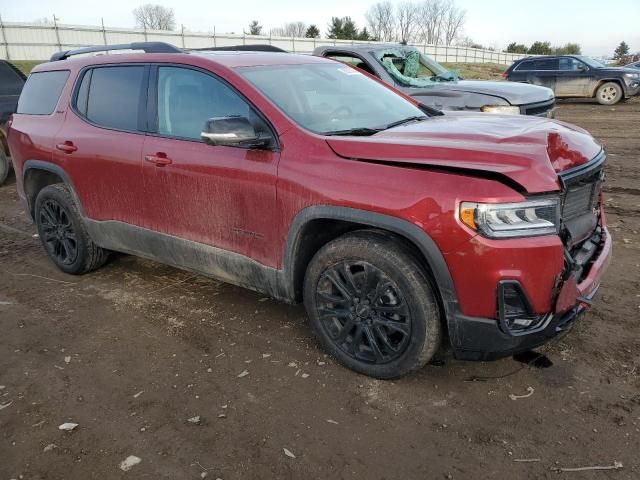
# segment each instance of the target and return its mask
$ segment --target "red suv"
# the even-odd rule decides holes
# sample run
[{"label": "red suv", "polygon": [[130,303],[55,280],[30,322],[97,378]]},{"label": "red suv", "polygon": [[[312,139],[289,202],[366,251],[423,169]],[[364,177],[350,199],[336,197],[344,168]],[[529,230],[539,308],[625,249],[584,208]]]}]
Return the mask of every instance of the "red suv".
[{"label": "red suv", "polygon": [[99,48],[54,54],[51,62],[38,66],[28,78],[9,128],[8,139],[16,170],[18,191],[36,225],[47,255],[65,273],[82,274],[104,265],[110,250],[135,254],[262,292],[287,302],[303,301],[318,339],[340,362],[355,370],[379,378],[399,377],[426,364],[440,347],[450,344],[457,359],[490,359],[533,348],[568,330],[580,313],[590,305],[612,251],[602,206],[604,151],[587,132],[568,124],[539,118],[435,112],[347,65],[318,57],[266,52],[185,52],[165,44],[145,43],[107,47],[137,49],[146,53],[75,57]]}]

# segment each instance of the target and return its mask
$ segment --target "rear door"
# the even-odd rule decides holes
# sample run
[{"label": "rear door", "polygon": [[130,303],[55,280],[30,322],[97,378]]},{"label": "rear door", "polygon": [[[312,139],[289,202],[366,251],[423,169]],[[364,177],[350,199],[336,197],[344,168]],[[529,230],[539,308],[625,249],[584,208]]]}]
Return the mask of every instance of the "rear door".
[{"label": "rear door", "polygon": [[56,137],[54,153],[55,160],[70,175],[87,217],[97,220],[114,220],[141,226],[143,222],[143,212],[144,194],[143,190],[141,156],[146,125],[146,94],[149,66],[121,64],[89,67],[80,73],[63,126]]},{"label": "rear door", "polygon": [[514,69],[517,76],[517,81],[519,81],[547,87],[555,91],[556,83],[556,79],[558,72],[558,58],[542,58],[524,61]]},{"label": "rear door", "polygon": [[570,97],[579,97],[588,96],[587,92],[592,76],[588,66],[576,58],[570,57],[561,57],[559,60],[559,69],[556,81],[556,88],[555,92],[557,96]]},{"label": "rear door", "polygon": [[267,131],[275,138],[271,129],[246,99],[227,83],[210,73],[185,66],[158,66],[152,69],[149,104],[152,110],[151,118],[155,123],[145,141],[143,154],[147,212],[146,225],[148,229],[242,254],[269,266],[277,256],[267,246],[276,233],[275,210],[277,168],[279,153],[274,150],[209,145],[203,142],[201,136],[206,120],[216,117],[237,116],[248,117],[257,131]]}]

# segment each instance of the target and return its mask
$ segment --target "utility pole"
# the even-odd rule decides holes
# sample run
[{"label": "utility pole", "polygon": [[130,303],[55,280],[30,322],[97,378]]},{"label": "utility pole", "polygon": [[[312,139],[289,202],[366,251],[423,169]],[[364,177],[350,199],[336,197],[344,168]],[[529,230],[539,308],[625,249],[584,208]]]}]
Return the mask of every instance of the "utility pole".
[{"label": "utility pole", "polygon": [[0,15],[0,32],[2,35],[2,42],[5,48],[6,58],[8,60],[10,60],[9,47],[6,37],[4,25],[4,24]]},{"label": "utility pole", "polygon": [[54,13],[53,15],[54,29],[58,46],[58,50],[60,51],[62,50],[62,46],[60,38],[60,35],[57,22],[59,20]]}]

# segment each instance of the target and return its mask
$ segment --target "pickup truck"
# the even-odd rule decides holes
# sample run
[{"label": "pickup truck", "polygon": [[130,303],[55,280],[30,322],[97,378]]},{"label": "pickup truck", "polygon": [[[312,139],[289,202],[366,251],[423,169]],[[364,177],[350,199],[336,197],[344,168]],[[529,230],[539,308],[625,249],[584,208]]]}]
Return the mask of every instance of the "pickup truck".
[{"label": "pickup truck", "polygon": [[490,113],[531,115],[551,118],[555,118],[555,98],[552,90],[548,88],[511,82],[498,81],[464,80],[456,73],[448,70],[414,47],[397,44],[355,44],[351,45],[323,46],[318,47],[313,51],[313,55],[334,59],[354,66],[374,76],[424,104],[442,110],[475,111]]}]

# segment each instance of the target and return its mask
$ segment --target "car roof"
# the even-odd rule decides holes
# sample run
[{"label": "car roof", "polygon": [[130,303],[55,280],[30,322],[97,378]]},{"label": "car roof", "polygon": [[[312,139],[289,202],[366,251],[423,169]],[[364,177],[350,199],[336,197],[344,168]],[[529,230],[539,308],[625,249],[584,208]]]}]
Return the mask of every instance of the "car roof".
[{"label": "car roof", "polygon": [[318,47],[318,49],[327,50],[355,50],[359,51],[364,50],[375,50],[393,48],[417,48],[411,45],[405,45],[397,43],[356,43],[358,44],[334,45],[325,45]]},{"label": "car roof", "polygon": [[326,59],[309,55],[287,53],[255,51],[194,51],[189,54],[207,58],[214,62],[231,68],[257,66],[272,65],[306,64],[323,63],[327,63]]},{"label": "car roof", "polygon": [[53,70],[63,70],[71,68],[82,68],[88,65],[131,63],[151,63],[155,62],[164,63],[172,62],[186,64],[191,63],[190,59],[199,63],[204,62],[231,68],[271,65],[311,64],[333,62],[329,59],[308,55],[258,51],[185,51],[176,53],[119,53],[92,55],[72,56],[63,60],[52,61],[38,65],[34,68],[33,72]]}]

